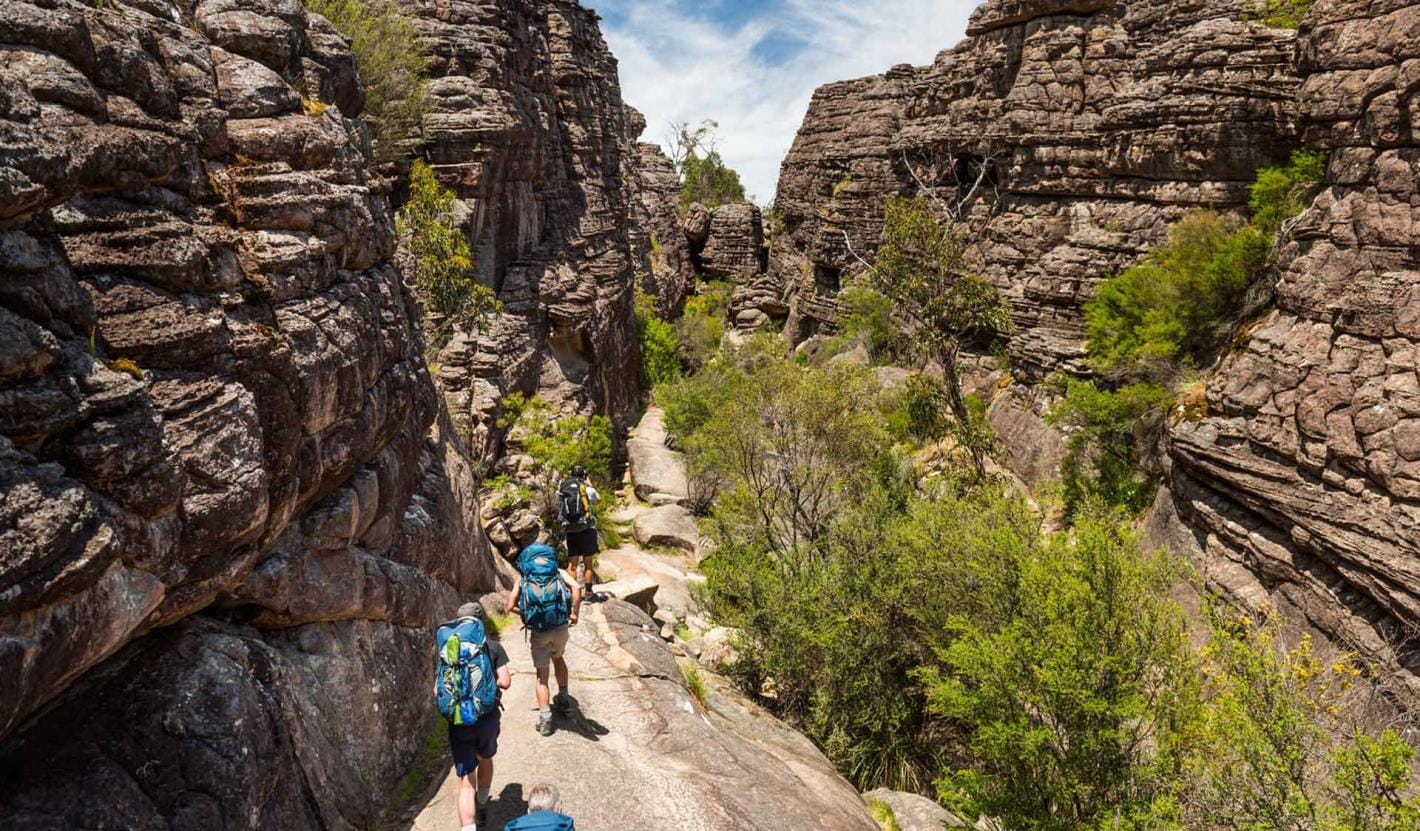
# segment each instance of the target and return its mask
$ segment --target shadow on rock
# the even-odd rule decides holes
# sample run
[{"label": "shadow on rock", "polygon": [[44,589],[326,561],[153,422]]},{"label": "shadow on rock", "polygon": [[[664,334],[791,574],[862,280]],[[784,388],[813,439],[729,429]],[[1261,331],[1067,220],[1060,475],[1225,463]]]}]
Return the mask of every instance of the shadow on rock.
[{"label": "shadow on rock", "polygon": [[564,715],[555,716],[554,724],[560,728],[566,729],[593,742],[599,741],[601,736],[609,735],[609,729],[597,721],[586,716],[581,709],[579,701],[575,696],[570,696],[571,707],[568,713]]}]

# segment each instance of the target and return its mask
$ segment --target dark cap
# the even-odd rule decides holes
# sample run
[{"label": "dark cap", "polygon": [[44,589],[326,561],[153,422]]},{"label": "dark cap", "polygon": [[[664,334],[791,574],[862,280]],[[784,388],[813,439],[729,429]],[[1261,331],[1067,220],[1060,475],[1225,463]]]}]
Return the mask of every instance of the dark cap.
[{"label": "dark cap", "polygon": [[482,605],[476,601],[472,601],[463,604],[459,608],[457,614],[458,618],[471,617],[482,620],[484,616],[484,611]]}]

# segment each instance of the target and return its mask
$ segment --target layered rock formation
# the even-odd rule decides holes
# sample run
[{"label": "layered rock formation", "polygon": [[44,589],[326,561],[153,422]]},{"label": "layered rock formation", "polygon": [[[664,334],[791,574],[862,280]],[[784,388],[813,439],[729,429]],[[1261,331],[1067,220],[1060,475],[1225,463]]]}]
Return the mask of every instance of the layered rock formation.
[{"label": "layered rock formation", "polygon": [[[290,0],[109,1],[13,0],[0,9],[0,410],[0,790],[6,828],[368,828],[421,742],[432,711],[426,696],[428,626],[465,592],[493,586],[495,577],[479,530],[470,465],[453,446],[421,353],[417,306],[393,263],[395,236],[387,188],[367,175],[354,59],[331,26]],[[76,781],[95,798],[74,799]]]},{"label": "layered rock formation", "polygon": [[1398,695],[1414,706],[1420,699],[1414,631],[1420,616],[1420,378],[1420,118],[1420,3],[1397,0],[1317,0],[1298,44],[1306,144],[1329,152],[1328,187],[1302,217],[1282,255],[1274,310],[1251,325],[1207,385],[1207,418],[1175,424],[1171,429],[1172,489],[1160,502],[1162,512],[1178,511],[1191,533],[1174,535],[1192,547],[1212,585],[1246,608],[1270,603],[1296,612],[1302,621],[1385,665]]},{"label": "layered rock formation", "polygon": [[835,294],[863,269],[879,240],[883,199],[898,194],[926,193],[959,210],[974,232],[978,268],[1010,301],[1018,331],[1010,350],[1017,374],[1035,378],[1056,369],[1079,369],[1083,338],[1079,308],[1101,282],[1165,238],[1169,223],[1193,208],[1232,209],[1242,204],[1256,168],[1283,158],[1298,142],[1293,113],[1292,33],[1241,21],[1246,3],[1237,0],[990,0],[974,13],[966,40],[923,68],[900,66],[881,76],[827,85],[816,92],[808,116],[782,168],[776,204],[787,231],[772,253],[773,281],[794,299],[788,330],[797,343],[833,325]]},{"label": "layered rock formation", "polygon": [[432,93],[437,113],[425,119],[423,153],[442,182],[455,191],[465,209],[482,280],[497,291],[506,311],[484,334],[460,334],[438,357],[438,376],[458,429],[471,437],[475,454],[490,462],[503,454],[502,433],[495,425],[502,397],[511,391],[540,394],[561,411],[606,414],[620,435],[632,425],[639,395],[639,353],[631,305],[637,280],[661,294],[665,308],[677,307],[689,285],[688,257],[674,232],[673,170],[651,147],[635,144],[645,121],[622,103],[614,61],[601,36],[594,13],[566,0],[410,0],[431,54]]}]

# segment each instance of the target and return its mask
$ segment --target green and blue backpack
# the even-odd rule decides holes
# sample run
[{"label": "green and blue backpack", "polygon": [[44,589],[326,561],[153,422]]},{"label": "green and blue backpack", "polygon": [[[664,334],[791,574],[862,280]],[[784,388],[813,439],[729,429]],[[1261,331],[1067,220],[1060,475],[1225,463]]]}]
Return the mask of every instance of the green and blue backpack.
[{"label": "green and blue backpack", "polygon": [[439,712],[452,725],[473,724],[498,706],[496,675],[487,644],[486,632],[482,621],[472,616],[441,624],[436,633],[438,656],[435,683],[435,696]]}]

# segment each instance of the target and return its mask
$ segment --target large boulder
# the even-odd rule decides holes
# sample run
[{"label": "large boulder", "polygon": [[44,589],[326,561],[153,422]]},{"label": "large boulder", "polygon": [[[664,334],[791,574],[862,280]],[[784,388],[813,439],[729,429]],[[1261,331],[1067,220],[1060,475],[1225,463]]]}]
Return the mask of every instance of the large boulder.
[{"label": "large boulder", "polygon": [[700,530],[694,518],[687,509],[678,505],[665,505],[645,512],[635,519],[633,528],[636,539],[646,546],[676,548],[691,552],[699,551],[701,541]]},{"label": "large boulder", "polygon": [[668,436],[664,426],[664,412],[660,407],[649,407],[627,442],[629,472],[637,497],[655,506],[671,504],[684,504],[689,498],[690,488],[686,472],[686,463],[683,455],[667,446]]}]

